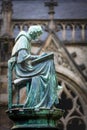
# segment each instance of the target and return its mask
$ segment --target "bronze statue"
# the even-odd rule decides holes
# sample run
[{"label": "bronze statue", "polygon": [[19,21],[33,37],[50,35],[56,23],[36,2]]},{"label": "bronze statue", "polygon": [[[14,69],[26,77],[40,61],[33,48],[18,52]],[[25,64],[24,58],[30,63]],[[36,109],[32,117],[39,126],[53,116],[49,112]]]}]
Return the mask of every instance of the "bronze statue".
[{"label": "bronze statue", "polygon": [[57,89],[58,85],[56,77],[54,62],[53,57],[53,53],[47,53],[40,55],[32,55],[31,52],[31,41],[37,39],[43,32],[43,31],[40,25],[33,25],[35,26],[30,26],[29,30],[27,32],[23,31],[21,31],[18,35],[15,40],[15,44],[12,51],[12,54],[11,58],[15,58],[15,70],[16,78],[19,79],[23,79],[25,83],[27,79],[28,82],[29,80],[29,88],[27,97],[25,102],[23,106],[25,108],[36,109],[43,108],[50,109],[55,105],[53,104],[58,104],[59,101],[58,100]]},{"label": "bronze statue", "polygon": [[[57,93],[58,94],[61,88],[58,84],[56,77],[54,62],[54,54],[52,53],[44,53],[40,55],[32,55],[31,52],[31,41],[34,40],[43,33],[41,26],[37,25],[33,25],[35,26],[30,26],[29,30],[27,32],[23,31],[21,31],[18,35],[15,40],[15,44],[12,51],[12,55],[8,62],[8,108],[7,113],[9,117],[14,123],[13,127],[12,128],[13,130],[22,129],[37,129],[48,128],[57,130],[58,119],[63,115],[63,111],[57,108],[56,107],[59,102]],[[26,96],[23,105],[20,101],[21,97],[20,95],[21,91],[21,88],[25,88],[26,92],[25,93]],[[16,92],[16,97],[15,95],[16,103],[13,99],[13,92]]]}]

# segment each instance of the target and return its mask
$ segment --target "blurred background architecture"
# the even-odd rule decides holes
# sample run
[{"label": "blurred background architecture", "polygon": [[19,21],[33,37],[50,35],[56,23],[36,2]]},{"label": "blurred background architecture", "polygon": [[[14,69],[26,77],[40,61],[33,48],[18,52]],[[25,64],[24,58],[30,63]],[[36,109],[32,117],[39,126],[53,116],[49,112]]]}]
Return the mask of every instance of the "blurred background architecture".
[{"label": "blurred background architecture", "polygon": [[[7,72],[8,68],[7,63],[11,55],[12,48],[15,42],[15,38],[21,29],[26,31],[31,25],[35,25],[39,24],[43,27],[44,31],[41,37],[35,41],[32,42],[32,53],[35,54],[40,54],[43,52],[54,52],[54,59],[56,71],[57,76],[59,85],[63,85],[63,92],[62,90],[59,96],[60,98],[60,102],[57,107],[65,110],[65,114],[64,115],[60,120],[60,124],[58,124],[58,126],[59,130],[87,130],[87,0],[0,0],[0,130],[10,130],[13,123],[8,117],[5,112],[8,108],[8,95],[7,82],[8,84],[7,76]],[[24,90],[22,90],[21,102],[23,101],[25,94],[24,95]],[[15,96],[15,89],[14,91],[14,98]]]}]

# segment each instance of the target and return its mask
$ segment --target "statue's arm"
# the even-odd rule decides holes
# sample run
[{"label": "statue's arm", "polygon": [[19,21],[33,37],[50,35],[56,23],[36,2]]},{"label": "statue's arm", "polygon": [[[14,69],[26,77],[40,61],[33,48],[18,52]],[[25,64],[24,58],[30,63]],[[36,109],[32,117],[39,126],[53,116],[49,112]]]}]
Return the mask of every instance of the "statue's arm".
[{"label": "statue's arm", "polygon": [[34,55],[28,54],[26,58],[25,56],[25,60],[33,60],[38,58],[40,56],[38,55]]},{"label": "statue's arm", "polygon": [[43,53],[40,55],[30,55],[29,53],[28,57],[25,57],[31,59],[32,60],[36,60],[34,59],[40,58],[47,55],[47,53]]},{"label": "statue's arm", "polygon": [[18,52],[17,63],[20,63],[27,60],[33,60],[39,57],[38,55],[32,55],[29,53],[28,53],[26,49],[23,49]]}]

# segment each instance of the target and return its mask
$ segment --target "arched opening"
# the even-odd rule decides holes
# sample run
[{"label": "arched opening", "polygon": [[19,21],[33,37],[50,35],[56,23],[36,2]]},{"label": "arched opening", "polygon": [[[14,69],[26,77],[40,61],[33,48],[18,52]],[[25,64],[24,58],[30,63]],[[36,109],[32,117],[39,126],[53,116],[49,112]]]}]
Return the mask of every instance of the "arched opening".
[{"label": "arched opening", "polygon": [[72,39],[72,25],[68,24],[66,26],[66,39],[67,41],[71,41]]},{"label": "arched opening", "polygon": [[26,31],[28,30],[28,25],[26,24],[23,25],[23,30]]},{"label": "arched opening", "polygon": [[62,24],[58,24],[57,27],[58,32],[56,33],[60,40],[60,42],[63,38],[62,34],[63,32],[63,28]]},{"label": "arched opening", "polygon": [[64,110],[65,111],[63,116],[60,120],[60,123],[58,125],[59,130],[71,130],[75,129],[75,130],[77,129],[82,130],[86,130],[87,125],[86,127],[85,111],[85,106],[84,108],[85,103],[83,99],[82,100],[82,95],[80,95],[78,89],[77,90],[78,85],[74,82],[68,78],[68,77],[61,74],[57,73],[58,80],[58,84],[62,86],[63,86],[63,90],[60,93],[59,98],[60,96],[59,101],[60,101],[58,105],[55,107],[57,107]]},{"label": "arched opening", "polygon": [[15,38],[18,34],[20,30],[20,25],[16,24],[13,26],[13,37]]},{"label": "arched opening", "polygon": [[87,42],[87,23],[85,26],[85,39]]},{"label": "arched opening", "polygon": [[82,40],[81,31],[82,28],[81,25],[77,24],[75,27],[75,40],[77,41],[81,41]]}]

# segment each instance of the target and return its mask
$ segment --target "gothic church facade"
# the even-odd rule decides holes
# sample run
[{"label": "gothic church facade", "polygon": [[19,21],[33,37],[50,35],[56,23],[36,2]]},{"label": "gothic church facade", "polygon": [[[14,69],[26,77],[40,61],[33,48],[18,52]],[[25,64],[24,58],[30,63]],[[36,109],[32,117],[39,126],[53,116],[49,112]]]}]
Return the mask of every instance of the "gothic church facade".
[{"label": "gothic church facade", "polygon": [[60,102],[58,106],[57,107],[65,110],[65,114],[63,116],[60,120],[58,126],[59,130],[73,130],[71,129],[87,130],[87,7],[87,1],[85,0],[75,0],[77,1],[71,0],[48,0],[44,1],[38,0],[19,0],[21,1],[13,0],[4,0],[0,1],[0,12],[1,10],[0,17],[0,130],[10,130],[13,123],[8,117],[4,111],[8,109],[8,90],[7,86],[8,80],[7,73],[8,67],[7,63],[11,55],[12,48],[15,43],[15,38],[17,35],[19,31],[23,30],[27,31],[27,30],[31,25],[35,25],[39,24],[39,25],[43,26],[44,31],[42,35],[37,41],[33,41],[32,44],[32,53],[35,54],[40,54],[43,52],[53,52],[54,54],[54,60],[56,71],[58,82],[58,84],[63,86],[63,90],[60,93],[59,98]]}]

